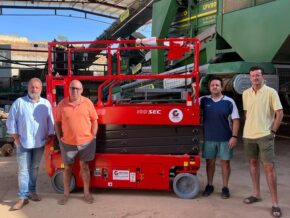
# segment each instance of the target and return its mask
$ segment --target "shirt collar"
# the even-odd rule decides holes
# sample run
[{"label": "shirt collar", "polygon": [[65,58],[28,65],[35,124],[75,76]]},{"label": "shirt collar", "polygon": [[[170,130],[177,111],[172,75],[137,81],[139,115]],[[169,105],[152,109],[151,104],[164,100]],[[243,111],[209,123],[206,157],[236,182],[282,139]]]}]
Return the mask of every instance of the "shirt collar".
[{"label": "shirt collar", "polygon": [[39,103],[41,99],[41,97],[37,100],[39,101],[34,102],[34,100],[33,102],[31,98],[28,93],[26,97],[29,102],[34,103]]},{"label": "shirt collar", "polygon": [[79,100],[76,104],[70,102],[69,99],[69,97],[66,98],[66,103],[71,105],[75,104],[73,105],[79,105],[84,102],[84,98],[82,95],[80,98],[80,102]]},{"label": "shirt collar", "polygon": [[[263,85],[257,92],[257,93],[260,92],[258,93],[263,93],[266,88],[266,86],[264,83]],[[252,93],[255,93],[255,91],[252,86],[251,89]]]},{"label": "shirt collar", "polygon": [[210,94],[210,99],[211,97],[212,101],[217,102],[223,99],[224,97],[224,95],[221,95],[219,99],[214,99]]}]

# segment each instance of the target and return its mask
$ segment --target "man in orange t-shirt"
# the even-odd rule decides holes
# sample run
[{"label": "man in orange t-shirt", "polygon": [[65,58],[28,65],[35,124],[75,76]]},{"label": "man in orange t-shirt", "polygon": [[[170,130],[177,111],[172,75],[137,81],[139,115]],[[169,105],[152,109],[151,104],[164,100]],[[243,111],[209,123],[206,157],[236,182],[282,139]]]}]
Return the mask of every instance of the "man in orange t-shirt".
[{"label": "man in orange t-shirt", "polygon": [[95,155],[95,148],[96,146],[93,142],[98,130],[98,121],[97,123],[98,116],[92,102],[86,97],[82,96],[83,88],[81,82],[77,80],[73,80],[70,84],[69,89],[69,97],[65,98],[58,104],[56,114],[55,124],[56,134],[59,141],[63,164],[64,162],[64,176],[63,180],[64,186],[64,195],[58,200],[58,204],[63,205],[67,203],[69,197],[70,189],[69,191],[73,165],[76,156],[78,155],[80,159],[80,169],[84,186],[84,200],[88,203],[93,203],[94,199],[89,190],[90,182],[90,175],[88,162],[94,159]]}]

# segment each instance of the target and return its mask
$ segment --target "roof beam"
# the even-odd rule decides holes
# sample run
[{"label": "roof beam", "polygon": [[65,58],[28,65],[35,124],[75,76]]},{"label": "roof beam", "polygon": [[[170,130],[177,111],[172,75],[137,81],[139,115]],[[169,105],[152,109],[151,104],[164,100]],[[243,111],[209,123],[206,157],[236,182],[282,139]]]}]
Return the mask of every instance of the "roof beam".
[{"label": "roof beam", "polygon": [[[0,10],[4,9],[2,8],[15,9],[35,9],[40,10],[38,9],[47,10],[70,10],[80,12],[87,14],[89,14],[97,16],[104,17],[117,20],[118,18],[113,16],[94,12],[81,9],[70,7],[64,7],[46,6],[20,6],[0,5]],[[3,12],[2,10],[2,15],[4,15]]]},{"label": "roof beam", "polygon": [[102,4],[100,5],[108,6],[114,8],[120,9],[123,10],[127,10],[127,7],[120,6],[115,4],[111,4],[103,1],[93,0],[88,0],[88,2],[93,3]]},{"label": "roof beam", "polygon": [[[23,1],[21,0],[17,2],[24,2],[25,2],[33,4],[38,3],[43,4],[47,3],[66,4],[98,4],[122,10],[127,10],[127,7],[121,6],[116,4],[112,4],[107,2],[103,0],[88,0],[84,1],[78,0],[31,0]],[[5,0],[1,2],[13,2],[13,1],[7,0],[5,1]],[[18,1],[15,1],[16,2]]]}]

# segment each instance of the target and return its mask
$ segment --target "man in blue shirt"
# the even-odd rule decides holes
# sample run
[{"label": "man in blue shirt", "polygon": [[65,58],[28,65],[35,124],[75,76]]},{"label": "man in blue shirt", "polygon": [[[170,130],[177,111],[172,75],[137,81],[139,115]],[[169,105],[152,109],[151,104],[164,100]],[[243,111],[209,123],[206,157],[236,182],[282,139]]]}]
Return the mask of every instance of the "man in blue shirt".
[{"label": "man in blue shirt", "polygon": [[17,99],[12,105],[9,114],[6,124],[7,126],[7,133],[11,134],[14,139],[16,150],[16,154],[18,165],[18,169],[19,199],[11,209],[14,210],[18,210],[29,203],[28,199],[35,201],[40,201],[41,199],[36,193],[36,184],[38,169],[44,150],[44,146],[51,141],[54,133],[54,124],[51,106],[48,101],[40,96],[42,89],[42,83],[40,79],[36,78],[32,78],[28,84],[28,95]]},{"label": "man in blue shirt", "polygon": [[203,115],[204,141],[202,152],[202,157],[206,159],[207,185],[202,195],[205,196],[209,196],[214,191],[213,180],[215,169],[216,158],[219,156],[221,163],[223,186],[221,196],[224,200],[230,197],[230,191],[229,193],[228,183],[230,175],[230,161],[233,156],[233,149],[237,144],[237,137],[239,126],[239,114],[234,100],[222,94],[223,80],[218,77],[212,77],[209,82],[210,95],[200,97],[200,105]]}]

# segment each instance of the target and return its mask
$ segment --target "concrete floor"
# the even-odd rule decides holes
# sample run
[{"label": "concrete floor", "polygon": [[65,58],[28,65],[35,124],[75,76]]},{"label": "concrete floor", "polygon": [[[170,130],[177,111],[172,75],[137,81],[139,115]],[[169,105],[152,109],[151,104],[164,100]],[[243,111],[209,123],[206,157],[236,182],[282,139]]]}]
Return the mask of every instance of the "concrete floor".
[{"label": "concrete floor", "polygon": [[[40,202],[31,202],[20,211],[9,211],[9,209],[17,199],[17,175],[15,155],[8,157],[0,157],[0,218],[49,218],[53,217],[72,218],[106,217],[115,218],[132,218],[130,217],[159,218],[163,217],[170,218],[200,217],[227,218],[246,218],[271,217],[270,210],[271,204],[270,197],[264,174],[261,175],[261,181],[262,201],[252,205],[246,205],[242,203],[243,198],[251,195],[251,182],[248,170],[248,164],[245,159],[241,144],[235,149],[235,156],[232,162],[232,172],[230,183],[231,198],[226,200],[220,198],[221,182],[221,177],[220,168],[218,162],[214,181],[215,189],[215,193],[211,196],[206,198],[200,196],[195,199],[187,200],[177,198],[173,192],[126,190],[93,190],[93,194],[95,198],[95,204],[89,205],[82,201],[82,195],[81,191],[74,192],[66,206],[57,205],[57,200],[60,195],[55,193],[51,186],[49,177],[46,175],[43,163],[41,168],[38,183],[38,188],[39,192],[44,199]],[[276,145],[277,157],[278,190],[280,201],[280,205],[283,212],[283,217],[290,217],[290,169],[289,165],[290,149],[290,140],[282,139],[277,138]],[[203,161],[198,175],[202,190],[206,184],[205,165]]]}]

